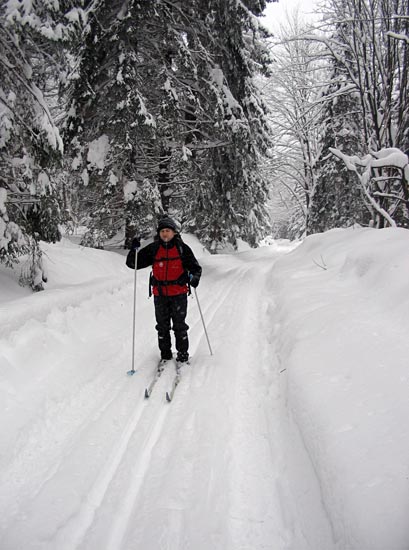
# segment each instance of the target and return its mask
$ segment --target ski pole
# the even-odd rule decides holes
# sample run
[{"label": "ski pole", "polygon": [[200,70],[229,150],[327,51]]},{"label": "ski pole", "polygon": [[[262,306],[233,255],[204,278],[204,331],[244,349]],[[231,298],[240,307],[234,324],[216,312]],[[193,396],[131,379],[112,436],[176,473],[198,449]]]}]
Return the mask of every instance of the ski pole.
[{"label": "ski pole", "polygon": [[214,355],[213,354],[209,339],[205,323],[201,308],[199,300],[197,293],[196,288],[194,288],[195,297],[198,305],[198,307],[203,325],[206,337],[210,352],[210,355]]},{"label": "ski pole", "polygon": [[135,372],[134,364],[135,366],[135,346],[136,334],[135,336],[136,328],[136,309],[137,287],[137,269],[138,247],[135,250],[135,257],[134,280],[134,288],[133,311],[133,327],[132,350],[132,368],[126,373],[129,375],[133,375]]}]

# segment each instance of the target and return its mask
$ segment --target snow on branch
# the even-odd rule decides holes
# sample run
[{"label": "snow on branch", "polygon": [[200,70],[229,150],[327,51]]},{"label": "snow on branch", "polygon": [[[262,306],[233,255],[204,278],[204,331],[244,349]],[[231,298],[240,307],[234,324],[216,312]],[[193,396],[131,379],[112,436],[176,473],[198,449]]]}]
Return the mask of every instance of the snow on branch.
[{"label": "snow on branch", "polygon": [[[408,202],[409,190],[409,159],[407,155],[397,148],[384,148],[379,151],[371,153],[361,158],[354,155],[347,155],[336,149],[330,148],[331,153],[343,161],[348,169],[356,173],[366,197],[373,208],[392,226],[397,226],[389,213],[384,209],[376,199],[383,198],[391,198],[396,201],[401,201]],[[401,184],[401,195],[394,193],[379,192],[379,190],[373,188],[372,182],[381,183],[382,178],[376,177],[376,173],[383,169],[387,169],[399,171],[401,175],[400,179],[397,177],[389,178],[395,181],[399,179]]]},{"label": "snow on branch", "polygon": [[372,152],[372,154],[375,159],[372,163],[372,166],[377,168],[382,167],[388,166],[398,168],[402,170],[406,171],[406,176],[409,176],[408,167],[408,156],[399,149],[395,148],[384,148],[377,152]]},{"label": "snow on branch", "polygon": [[407,179],[409,175],[409,160],[407,155],[397,148],[384,148],[377,152],[372,152],[364,157],[362,158],[355,156],[346,155],[337,149],[330,148],[330,151],[336,156],[345,162],[345,163],[349,170],[357,171],[357,166],[365,168],[365,171],[375,168],[389,167],[396,168],[403,170]]},{"label": "snow on branch", "polygon": [[258,19],[248,8],[241,0],[237,0],[236,3],[237,7],[241,8],[241,10],[245,13],[252,25],[253,29],[258,30],[260,27],[260,22]]},{"label": "snow on branch", "polygon": [[398,40],[402,40],[409,44],[409,36],[407,35],[402,34],[393,32],[394,31],[388,31],[387,34],[387,36]]}]

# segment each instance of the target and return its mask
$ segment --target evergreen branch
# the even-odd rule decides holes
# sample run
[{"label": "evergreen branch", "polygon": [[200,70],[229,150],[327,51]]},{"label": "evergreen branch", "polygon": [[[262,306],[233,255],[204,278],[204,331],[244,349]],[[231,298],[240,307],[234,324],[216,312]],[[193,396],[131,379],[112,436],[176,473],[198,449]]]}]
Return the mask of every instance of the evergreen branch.
[{"label": "evergreen branch", "polygon": [[[19,122],[28,132],[28,133],[32,135],[32,136],[36,141],[40,140],[38,136],[19,114],[12,106],[8,104],[6,100],[2,97],[0,95],[0,100]],[[1,60],[0,58],[0,62],[1,64]]]}]

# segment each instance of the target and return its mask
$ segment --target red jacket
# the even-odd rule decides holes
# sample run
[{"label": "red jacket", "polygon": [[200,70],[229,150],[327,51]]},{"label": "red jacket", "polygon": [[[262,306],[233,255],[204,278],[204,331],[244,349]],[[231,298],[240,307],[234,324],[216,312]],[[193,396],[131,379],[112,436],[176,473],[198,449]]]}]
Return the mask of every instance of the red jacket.
[{"label": "red jacket", "polygon": [[[189,293],[188,283],[190,274],[199,280],[202,272],[202,268],[198,263],[190,247],[181,240],[180,236],[175,236],[172,240],[165,244],[159,239],[142,248],[137,255],[137,269],[142,269],[149,266],[153,266],[153,272],[150,283],[150,288],[153,287],[153,294],[157,296],[172,296]],[[127,255],[126,264],[129,268],[135,269],[135,263],[136,253],[133,247]]]},{"label": "red jacket", "polygon": [[156,296],[160,295],[165,296],[173,296],[188,293],[187,279],[180,254],[177,246],[167,247],[160,245],[154,259],[153,266],[153,294]]}]

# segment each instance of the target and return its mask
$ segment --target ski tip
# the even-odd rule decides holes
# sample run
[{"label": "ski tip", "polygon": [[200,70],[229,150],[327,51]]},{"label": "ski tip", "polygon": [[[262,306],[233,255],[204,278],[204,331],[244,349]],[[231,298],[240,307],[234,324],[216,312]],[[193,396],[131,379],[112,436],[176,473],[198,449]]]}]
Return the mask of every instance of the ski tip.
[{"label": "ski tip", "polygon": [[145,399],[147,399],[151,396],[150,395],[147,388],[146,390],[145,388]]},{"label": "ski tip", "polygon": [[168,392],[166,392],[166,398],[167,402],[168,402],[170,403],[172,399],[171,398]]},{"label": "ski tip", "polygon": [[133,369],[128,371],[127,370],[127,374],[128,376],[132,376],[134,375],[136,371]]}]

